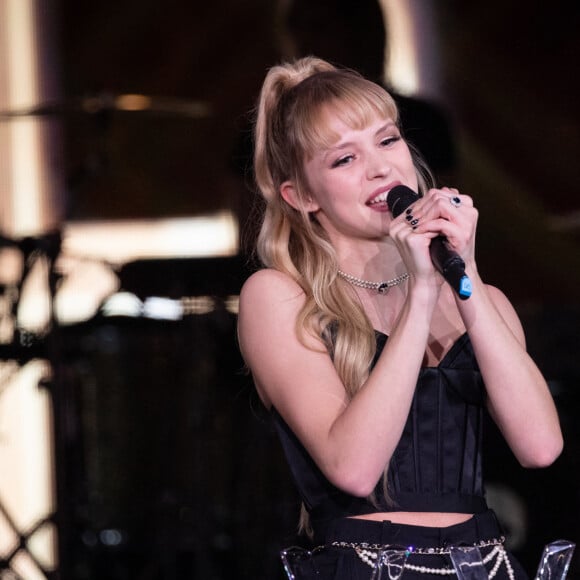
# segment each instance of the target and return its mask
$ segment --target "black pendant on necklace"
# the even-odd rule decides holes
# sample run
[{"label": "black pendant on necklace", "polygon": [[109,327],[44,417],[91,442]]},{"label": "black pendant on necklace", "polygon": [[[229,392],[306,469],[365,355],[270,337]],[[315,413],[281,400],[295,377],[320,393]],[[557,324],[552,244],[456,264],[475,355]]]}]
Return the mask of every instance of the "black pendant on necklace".
[{"label": "black pendant on necklace", "polygon": [[378,293],[383,295],[387,293],[390,287],[388,283],[384,282],[385,283],[382,283],[378,286],[377,291]]}]

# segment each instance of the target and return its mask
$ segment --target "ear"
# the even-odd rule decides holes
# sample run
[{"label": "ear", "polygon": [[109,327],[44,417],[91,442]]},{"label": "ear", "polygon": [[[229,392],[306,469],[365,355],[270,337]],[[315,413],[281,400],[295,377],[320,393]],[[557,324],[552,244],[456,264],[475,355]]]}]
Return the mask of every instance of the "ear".
[{"label": "ear", "polygon": [[310,196],[303,200],[299,195],[297,189],[292,181],[284,181],[280,187],[280,193],[282,197],[290,206],[299,211],[305,211],[309,213],[317,211],[321,208],[316,201]]}]

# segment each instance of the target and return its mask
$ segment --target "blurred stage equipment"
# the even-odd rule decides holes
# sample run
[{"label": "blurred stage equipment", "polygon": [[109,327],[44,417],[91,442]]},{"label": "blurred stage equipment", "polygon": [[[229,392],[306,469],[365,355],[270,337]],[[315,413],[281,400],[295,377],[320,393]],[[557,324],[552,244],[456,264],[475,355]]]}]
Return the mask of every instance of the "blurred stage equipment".
[{"label": "blurred stage equipment", "polygon": [[[92,318],[107,299],[116,292],[127,290],[124,271],[129,265],[142,261],[152,269],[155,259],[160,266],[166,261],[173,264],[177,261],[183,264],[206,258],[232,258],[236,256],[238,247],[238,224],[232,213],[225,211],[211,215],[153,220],[103,220],[67,222],[63,225],[62,238],[62,251],[56,263],[56,270],[62,279],[56,297],[55,307],[60,324],[74,323]],[[143,274],[144,280],[156,277],[155,268]],[[165,280],[174,279],[180,270],[167,273]]]},{"label": "blurred stage equipment", "polygon": [[385,59],[386,79],[393,88],[401,94],[409,96],[418,96],[438,102],[441,98],[440,50],[434,15],[436,8],[434,0],[409,0],[403,3],[396,0],[380,0],[385,22],[385,26],[389,40],[386,51]]},{"label": "blurred stage equipment", "polygon": [[[60,81],[53,34],[55,13],[50,4],[39,0],[1,0],[0,5],[0,438],[0,577],[11,576],[33,580],[56,576],[74,578],[67,566],[73,505],[69,496],[70,426],[73,421],[62,386],[60,333],[65,322],[86,320],[94,316],[102,302],[119,288],[117,269],[126,261],[146,257],[236,254],[237,225],[228,213],[205,218],[166,220],[156,223],[65,223],[62,124],[74,115],[99,118],[110,113],[200,119],[212,114],[206,103],[134,94],[103,93],[76,99],[62,99],[58,89]],[[143,304],[142,313],[156,319],[166,316],[168,304],[150,299]],[[91,244],[100,246],[100,254],[86,247]],[[114,541],[114,535],[102,536]]]},{"label": "blurred stage equipment", "polygon": [[[74,99],[62,99],[58,90],[59,82],[50,9],[42,0],[3,0],[0,4],[0,438],[0,577],[35,579],[79,577],[73,561],[78,505],[69,493],[77,489],[73,466],[80,448],[71,430],[79,423],[73,412],[76,393],[67,392],[63,375],[63,338],[67,324],[77,323],[90,332],[83,324],[97,315],[102,304],[109,304],[103,311],[110,319],[116,316],[114,295],[120,288],[123,264],[143,259],[232,257],[237,253],[237,222],[231,213],[160,220],[69,222],[65,214],[61,125],[77,115],[100,122],[111,114],[152,118],[204,119],[212,114],[207,103],[135,94],[102,93]],[[152,296],[139,299],[138,317],[150,320],[180,320],[195,314],[211,312],[216,308],[214,298],[196,299],[183,295],[176,299]],[[99,530],[99,544],[113,546],[120,541],[114,529]],[[224,297],[228,308],[235,309],[237,300]]]},{"label": "blurred stage equipment", "polygon": [[46,102],[42,104],[8,110],[0,110],[0,121],[34,117],[53,117],[64,118],[77,115],[94,115],[117,112],[140,113],[157,117],[162,116],[197,119],[208,118],[212,113],[211,106],[205,102],[139,94],[117,94],[105,92],[85,97],[74,98],[63,101]]},{"label": "blurred stage equipment", "polygon": [[[51,370],[48,362],[51,356],[48,338],[52,315],[49,296],[54,289],[55,278],[51,274],[55,257],[59,250],[59,234],[48,234],[14,240],[5,237],[1,238],[0,263],[7,250],[19,251],[21,271],[16,279],[6,279],[7,270],[2,270],[2,282],[0,286],[0,319],[2,326],[0,341],[0,431],[2,435],[0,458],[2,473],[0,480],[0,568],[8,569],[19,577],[32,579],[49,578],[57,568],[54,492],[53,411],[48,389],[51,378]],[[34,308],[36,316],[29,318],[36,323],[28,326],[20,308],[40,297],[38,285],[44,292],[44,308]],[[44,275],[44,289],[38,279]],[[27,287],[31,279],[34,283],[34,288]]]},{"label": "blurred stage equipment", "polygon": [[[0,100],[0,156],[5,166],[0,176],[0,328],[0,430],[4,441],[0,449],[0,574],[29,579],[90,577],[93,571],[83,569],[82,558],[98,555],[100,549],[117,550],[136,539],[118,527],[101,525],[102,517],[86,522],[80,515],[83,484],[78,477],[99,478],[91,469],[95,460],[90,449],[83,449],[86,423],[78,402],[96,416],[98,410],[74,390],[69,374],[88,364],[94,350],[85,343],[94,339],[98,353],[102,333],[122,332],[115,321],[125,319],[132,325],[149,324],[147,333],[155,345],[168,320],[190,327],[192,318],[214,316],[213,312],[227,312],[230,320],[221,330],[233,337],[232,321],[237,311],[237,293],[241,283],[237,220],[231,212],[163,219],[67,221],[62,212],[60,166],[46,152],[59,144],[55,124],[75,114],[98,117],[109,112],[158,117],[201,118],[210,114],[209,108],[201,103],[135,95],[102,95],[70,101],[42,99],[35,93],[23,100]],[[228,271],[231,277],[227,285],[231,294],[215,295]],[[199,295],[199,279],[203,290],[212,294]],[[67,340],[72,335],[76,336],[74,348]],[[151,288],[151,278],[157,278],[157,288]],[[101,445],[93,451],[108,453]],[[72,354],[71,365],[63,359]],[[96,367],[92,381],[99,380]],[[90,465],[83,461],[86,452]]]},{"label": "blurred stage equipment", "polygon": [[[59,130],[54,120],[22,117],[8,121],[3,117],[0,121],[0,469],[0,576],[34,580],[52,577],[58,565],[54,516],[55,502],[51,401],[46,387],[50,380],[46,336],[51,324],[50,288],[54,281],[49,275],[59,244],[58,225],[61,219],[61,198],[63,187]],[[0,110],[9,111],[31,107],[41,101],[58,99],[58,68],[52,47],[53,13],[48,3],[37,0],[3,0],[0,4]],[[27,319],[26,311],[36,313]]]}]

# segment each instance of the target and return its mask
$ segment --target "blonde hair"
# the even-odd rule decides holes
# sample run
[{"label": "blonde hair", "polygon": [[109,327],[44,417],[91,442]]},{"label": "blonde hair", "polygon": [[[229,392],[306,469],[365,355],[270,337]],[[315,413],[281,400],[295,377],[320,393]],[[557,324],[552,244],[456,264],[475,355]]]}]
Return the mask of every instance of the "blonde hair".
[{"label": "blonde hair", "polygon": [[[299,200],[307,200],[309,193],[303,165],[319,148],[331,145],[338,137],[329,129],[325,119],[330,110],[352,129],[363,129],[376,117],[389,118],[398,123],[398,110],[392,97],[381,87],[351,70],[339,69],[321,59],[307,57],[271,68],[264,81],[258,104],[255,132],[254,170],[257,185],[265,201],[264,217],[257,243],[258,256],[265,266],[284,272],[295,280],[303,290],[306,300],[297,321],[297,333],[302,339],[306,332],[323,339],[333,359],[335,366],[349,396],[353,397],[367,378],[376,350],[375,334],[370,322],[352,289],[337,274],[338,266],[335,252],[325,231],[310,213],[290,206],[280,195],[280,187],[286,181],[293,181]],[[421,190],[425,191],[430,180],[430,172],[412,151]]]},{"label": "blonde hair", "polygon": [[[375,350],[374,332],[367,317],[355,296],[337,275],[336,254],[324,230],[308,212],[294,209],[280,196],[280,187],[287,179],[294,182],[298,196],[303,199],[308,196],[308,188],[303,170],[305,160],[312,156],[316,149],[332,144],[337,139],[324,122],[328,107],[352,128],[364,128],[376,115],[398,121],[398,112],[394,100],[382,87],[365,79],[354,71],[339,69],[321,59],[307,57],[293,62],[273,67],[266,76],[259,99],[256,123],[254,164],[256,183],[266,202],[262,226],[257,241],[258,256],[264,265],[286,273],[300,285],[307,298],[298,321],[299,337],[305,331],[324,338],[333,355],[334,363],[349,395],[353,396],[366,379]],[[429,176],[417,158],[418,177],[423,189]],[[327,327],[331,322],[336,330],[332,341]]]}]

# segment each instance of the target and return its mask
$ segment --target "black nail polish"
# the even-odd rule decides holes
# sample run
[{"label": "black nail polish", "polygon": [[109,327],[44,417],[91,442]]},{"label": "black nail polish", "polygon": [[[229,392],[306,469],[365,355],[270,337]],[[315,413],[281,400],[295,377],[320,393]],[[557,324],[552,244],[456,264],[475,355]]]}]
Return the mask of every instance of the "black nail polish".
[{"label": "black nail polish", "polygon": [[419,220],[418,219],[414,219],[409,223],[413,226],[416,226],[418,224]]},{"label": "black nail polish", "polygon": [[414,219],[412,214],[410,214],[406,216],[406,220],[409,221],[413,220]]}]

